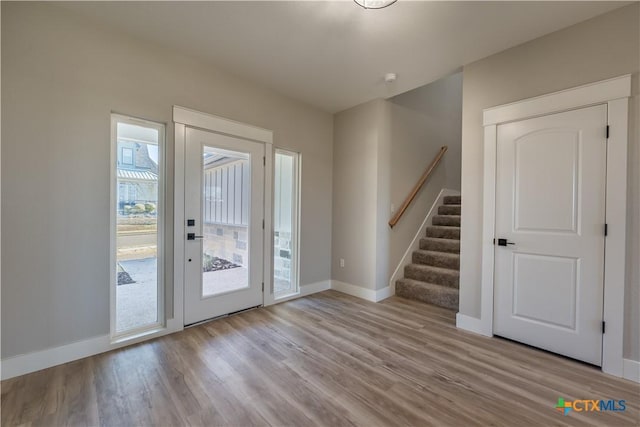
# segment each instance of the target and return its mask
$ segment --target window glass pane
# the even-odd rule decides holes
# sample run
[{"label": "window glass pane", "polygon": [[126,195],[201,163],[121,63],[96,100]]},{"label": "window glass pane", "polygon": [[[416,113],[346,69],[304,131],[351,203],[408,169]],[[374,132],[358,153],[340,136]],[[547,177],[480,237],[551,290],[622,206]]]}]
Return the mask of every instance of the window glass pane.
[{"label": "window glass pane", "polygon": [[297,193],[298,183],[298,154],[277,150],[275,158],[274,203],[274,294],[276,299],[298,292],[297,271],[297,227],[298,197]]},{"label": "window glass pane", "polygon": [[159,322],[158,309],[159,279],[158,268],[158,220],[160,168],[158,155],[159,133],[157,128],[136,125],[124,122],[117,122],[116,151],[120,156],[116,165],[116,237],[116,334],[137,329]]},{"label": "window glass pane", "polygon": [[249,203],[251,166],[248,154],[239,152],[211,147],[204,145],[203,150],[202,189],[203,259],[202,298],[249,288],[249,214],[250,208]]}]

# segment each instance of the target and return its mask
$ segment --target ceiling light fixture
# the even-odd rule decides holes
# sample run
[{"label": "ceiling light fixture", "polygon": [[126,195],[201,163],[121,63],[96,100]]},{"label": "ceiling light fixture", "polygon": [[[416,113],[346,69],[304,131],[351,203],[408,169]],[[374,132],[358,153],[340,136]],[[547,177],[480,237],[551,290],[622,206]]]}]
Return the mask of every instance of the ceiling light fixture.
[{"label": "ceiling light fixture", "polygon": [[380,9],[385,8],[391,5],[398,0],[354,0],[357,4],[365,9]]}]

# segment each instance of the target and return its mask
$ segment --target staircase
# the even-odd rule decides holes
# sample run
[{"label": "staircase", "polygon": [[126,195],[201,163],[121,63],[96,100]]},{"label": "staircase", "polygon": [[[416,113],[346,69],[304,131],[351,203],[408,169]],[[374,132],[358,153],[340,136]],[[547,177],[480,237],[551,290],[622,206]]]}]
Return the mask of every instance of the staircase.
[{"label": "staircase", "polygon": [[461,196],[444,196],[443,205],[438,207],[438,214],[432,218],[432,226],[427,227],[426,238],[420,239],[420,249],[413,252],[412,257],[412,264],[405,266],[404,277],[396,282],[396,295],[402,297],[420,301],[454,310],[458,310],[459,292],[460,238],[460,222]]}]

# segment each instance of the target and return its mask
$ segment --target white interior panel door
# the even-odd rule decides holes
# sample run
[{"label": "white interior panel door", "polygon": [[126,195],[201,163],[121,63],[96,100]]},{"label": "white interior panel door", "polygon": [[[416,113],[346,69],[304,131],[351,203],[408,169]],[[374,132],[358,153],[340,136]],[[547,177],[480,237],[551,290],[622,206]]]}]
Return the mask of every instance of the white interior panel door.
[{"label": "white interior panel door", "polygon": [[500,125],[497,129],[496,228],[494,300],[494,334],[498,335],[597,365],[601,365],[602,347],[606,154],[607,106],[600,105],[567,112]]},{"label": "white interior panel door", "polygon": [[186,134],[185,180],[185,281],[184,318],[187,325],[263,304],[264,172],[265,144],[187,127]]}]

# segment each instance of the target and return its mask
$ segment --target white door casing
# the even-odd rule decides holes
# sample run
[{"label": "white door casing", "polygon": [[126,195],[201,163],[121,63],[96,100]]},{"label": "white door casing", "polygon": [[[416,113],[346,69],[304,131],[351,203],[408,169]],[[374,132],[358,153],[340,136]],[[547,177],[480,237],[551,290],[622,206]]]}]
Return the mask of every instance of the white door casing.
[{"label": "white door casing", "polygon": [[[483,181],[481,291],[480,318],[475,318],[463,313],[457,314],[457,327],[488,336],[493,336],[494,299],[495,211],[497,128],[499,124],[601,104],[607,104],[607,124],[610,128],[607,142],[606,171],[606,217],[608,232],[605,243],[604,302],[603,319],[606,324],[602,348],[602,371],[619,377],[623,376],[624,297],[626,277],[627,163],[629,98],[631,94],[631,74],[617,77],[486,109],[483,112],[484,140]],[[464,283],[461,283],[461,298],[464,298]]]},{"label": "white door casing", "polygon": [[586,108],[499,125],[497,131],[496,205],[496,238],[507,239],[509,245],[495,246],[494,333],[518,341],[597,365],[601,365],[604,264],[604,251],[607,105],[603,104]]}]

